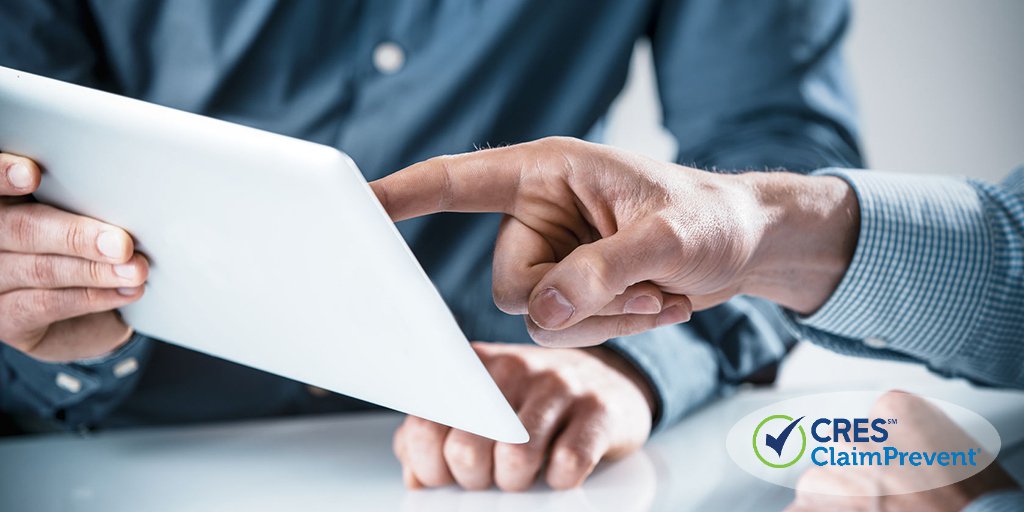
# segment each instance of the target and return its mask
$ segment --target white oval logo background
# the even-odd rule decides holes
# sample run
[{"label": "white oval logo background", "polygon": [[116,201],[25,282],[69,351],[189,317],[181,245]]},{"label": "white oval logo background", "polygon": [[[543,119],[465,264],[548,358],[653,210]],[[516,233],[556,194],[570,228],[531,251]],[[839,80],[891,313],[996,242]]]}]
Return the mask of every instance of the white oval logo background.
[{"label": "white oval logo background", "polygon": [[[778,402],[761,408],[741,418],[728,433],[725,446],[734,462],[757,478],[779,485],[796,488],[799,480],[801,491],[828,494],[872,496],[917,492],[949,485],[978,473],[994,460],[1000,448],[1000,437],[993,425],[977,413],[955,404],[934,398],[897,392],[851,391],[807,395]],[[813,422],[821,418],[852,421],[857,418],[867,418],[866,433],[861,430],[863,442],[818,441],[812,433]],[[829,472],[851,473],[856,485],[836,488],[834,478],[818,478]],[[842,456],[843,451],[852,459],[868,460],[865,465],[836,465]],[[832,423],[823,423],[817,427],[822,437],[835,437]],[[877,427],[887,432],[885,441],[870,441],[871,434],[881,439],[881,432],[873,430],[870,422],[877,420]],[[936,453],[928,459],[910,456],[913,452]],[[906,452],[901,466],[895,452]],[[872,464],[873,461],[886,461],[887,454],[890,464]],[[812,464],[812,458],[827,465]],[[940,452],[950,452],[952,457],[942,456]],[[959,464],[970,459],[974,464]],[[878,456],[864,453],[878,451]]]}]

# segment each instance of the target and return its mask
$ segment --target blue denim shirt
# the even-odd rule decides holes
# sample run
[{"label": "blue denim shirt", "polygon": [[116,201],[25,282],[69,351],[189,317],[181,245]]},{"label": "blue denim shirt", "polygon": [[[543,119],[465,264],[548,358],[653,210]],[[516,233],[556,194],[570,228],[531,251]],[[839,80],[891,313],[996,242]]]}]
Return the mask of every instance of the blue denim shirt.
[{"label": "blue denim shirt", "polygon": [[[0,23],[0,64],[168,106],[334,146],[352,155],[369,181],[428,157],[556,135],[586,137],[599,123],[624,84],[634,43],[647,37],[652,44],[665,125],[679,141],[679,163],[729,171],[780,168],[803,171],[829,166],[860,166],[854,115],[839,48],[849,17],[847,2],[734,0],[387,0],[221,1],[5,0]],[[0,344],[0,409],[29,429],[103,427],[205,421],[352,409],[367,406],[345,397],[310,395],[303,385],[139,335],[111,357],[65,365],[43,364]],[[791,339],[771,306],[741,298],[694,316],[693,321],[609,344],[646,374],[658,397],[658,426],[670,425],[695,407],[782,356]],[[522,319],[501,314],[491,303],[491,258],[498,216],[443,214],[401,223],[400,229],[471,339],[528,343]]]}]

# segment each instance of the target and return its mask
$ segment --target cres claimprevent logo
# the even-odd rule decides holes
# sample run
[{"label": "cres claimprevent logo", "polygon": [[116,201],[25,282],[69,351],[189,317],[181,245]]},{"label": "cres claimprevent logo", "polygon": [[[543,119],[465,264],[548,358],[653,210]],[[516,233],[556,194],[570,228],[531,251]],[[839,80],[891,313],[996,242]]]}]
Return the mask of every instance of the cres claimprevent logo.
[{"label": "cres claimprevent logo", "polygon": [[[984,469],[998,454],[1000,443],[998,432],[985,418],[967,408],[945,401],[902,392],[843,391],[800,396],[765,405],[739,418],[726,436],[726,449],[734,462],[753,476],[778,485],[795,487],[803,475],[813,471],[817,474],[854,475],[855,479],[884,474],[886,484],[867,490],[874,495],[902,494],[933,489],[968,478]],[[860,488],[850,490],[827,488],[831,478],[808,478],[803,485],[819,485],[807,492],[826,494],[866,491]]]},{"label": "cres claimprevent logo", "polygon": [[[754,453],[759,461],[768,467],[777,468],[785,468],[793,465],[803,457],[807,446],[807,436],[805,430],[799,423],[804,417],[794,418],[784,414],[774,414],[764,418],[754,429],[752,443]],[[794,429],[799,435],[794,437]],[[799,441],[793,438],[798,437]]]}]

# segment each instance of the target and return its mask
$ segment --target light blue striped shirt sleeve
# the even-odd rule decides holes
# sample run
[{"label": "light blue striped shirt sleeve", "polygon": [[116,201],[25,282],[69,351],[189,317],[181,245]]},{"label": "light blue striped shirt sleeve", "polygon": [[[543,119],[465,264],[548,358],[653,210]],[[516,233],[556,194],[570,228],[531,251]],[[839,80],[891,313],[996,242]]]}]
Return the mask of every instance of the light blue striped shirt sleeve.
[{"label": "light blue striped shirt sleeve", "polygon": [[1019,512],[1024,511],[1024,491],[1016,490],[1004,490],[984,494],[968,504],[961,512]]},{"label": "light blue striped shirt sleeve", "polygon": [[917,360],[948,376],[961,376],[986,385],[1024,388],[1024,168],[1019,169],[1000,185],[971,180],[827,168],[815,174],[843,177],[854,189],[860,205],[861,223],[858,244],[849,269],[834,294],[816,313],[803,317],[790,313],[789,320],[800,337],[840,352],[854,355]]}]

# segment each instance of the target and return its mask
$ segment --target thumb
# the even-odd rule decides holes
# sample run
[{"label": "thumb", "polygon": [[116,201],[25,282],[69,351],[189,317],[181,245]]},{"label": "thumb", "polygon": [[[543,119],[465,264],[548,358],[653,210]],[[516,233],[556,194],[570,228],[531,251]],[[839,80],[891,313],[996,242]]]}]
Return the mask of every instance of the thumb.
[{"label": "thumb", "polygon": [[531,293],[528,309],[531,319],[541,328],[547,330],[558,330],[567,328],[597,313],[633,284],[651,279],[657,276],[658,259],[654,253],[656,245],[642,236],[642,230],[634,228],[620,231],[611,236],[578,247],[546,273]]},{"label": "thumb", "polygon": [[5,153],[0,153],[0,196],[21,196],[33,193],[39,185],[40,179],[40,169],[32,160],[22,157]]}]

